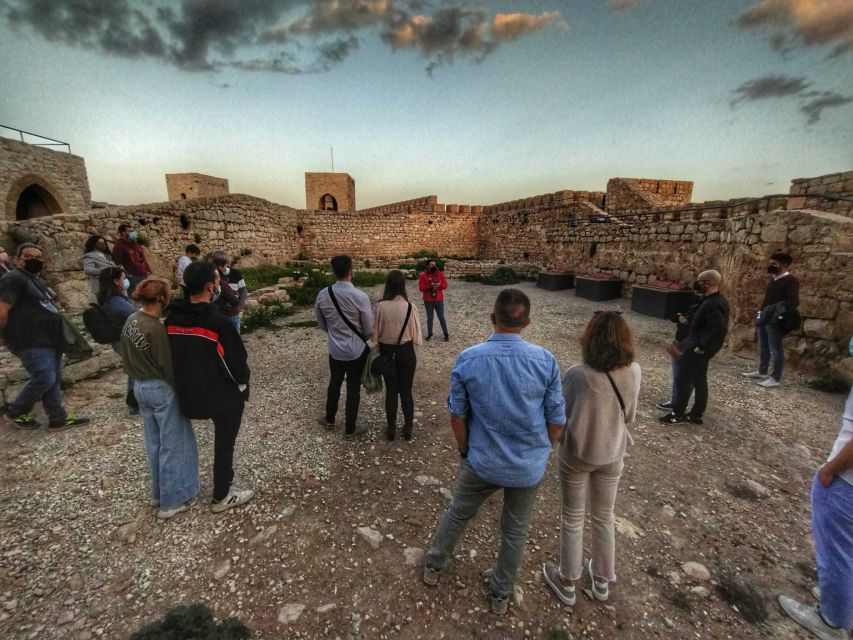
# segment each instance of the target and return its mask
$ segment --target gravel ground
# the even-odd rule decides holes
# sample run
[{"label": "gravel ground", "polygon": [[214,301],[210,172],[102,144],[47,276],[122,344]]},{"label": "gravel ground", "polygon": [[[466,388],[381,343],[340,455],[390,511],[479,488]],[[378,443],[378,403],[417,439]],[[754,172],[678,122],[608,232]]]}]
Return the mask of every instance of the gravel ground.
[{"label": "gravel ground", "polygon": [[[519,578],[517,600],[504,620],[490,615],[479,591],[480,573],[489,567],[498,548],[499,495],[489,501],[470,527],[437,590],[419,583],[420,560],[454,479],[458,464],[444,408],[450,369],[458,351],[489,336],[488,313],[498,289],[453,280],[446,301],[452,342],[435,341],[420,347],[415,390],[417,421],[413,443],[385,443],[382,396],[363,396],[361,418],[372,430],[358,442],[343,442],[341,429],[328,433],[315,423],[324,401],[327,370],[324,337],[318,330],[286,326],[311,317],[307,310],[281,321],[280,328],[246,336],[253,372],[253,398],[247,409],[235,454],[238,483],[257,489],[256,499],[244,508],[213,516],[206,507],[211,492],[212,426],[196,422],[201,458],[202,496],[191,511],[162,524],[147,503],[147,469],[140,421],[124,417],[122,374],[77,384],[66,396],[70,408],[93,415],[91,427],[61,434],[2,431],[0,441],[4,480],[0,489],[0,638],[122,638],[178,603],[206,602],[218,616],[239,615],[259,638],[807,638],[779,614],[773,598],[782,591],[806,599],[814,578],[808,499],[811,474],[825,457],[836,434],[844,397],[810,390],[794,372],[783,389],[765,391],[739,378],[753,363],[727,352],[712,361],[711,403],[704,426],[663,427],[653,403],[669,396],[670,374],[663,348],[673,329],[671,323],[630,313],[627,301],[591,303],[566,292],[546,292],[522,283],[533,302],[533,322],[524,337],[552,350],[564,370],[579,360],[578,334],[593,310],[623,308],[636,335],[643,380],[640,412],[618,499],[617,581],[606,606],[581,596],[574,609],[560,606],[543,585],[537,568],[557,555],[559,488],[553,457],[540,496]],[[765,593],[768,618],[757,625],[744,620],[750,603],[726,599],[720,585],[733,580]],[[686,573],[682,563],[699,561],[711,574]]]}]

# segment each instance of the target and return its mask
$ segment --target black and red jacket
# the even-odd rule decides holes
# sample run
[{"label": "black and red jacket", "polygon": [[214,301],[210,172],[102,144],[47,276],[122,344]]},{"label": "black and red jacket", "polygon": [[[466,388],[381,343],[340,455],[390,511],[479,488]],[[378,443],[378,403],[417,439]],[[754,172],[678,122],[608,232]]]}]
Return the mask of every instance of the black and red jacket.
[{"label": "black and red jacket", "polygon": [[250,371],[247,360],[247,353],[240,337],[230,320],[220,313],[209,303],[191,303],[186,300],[175,300],[170,306],[165,323],[169,337],[174,367],[176,392],[181,409],[185,416],[192,419],[207,419],[233,412],[235,406],[243,402],[249,393],[240,390],[239,385],[249,385]]}]

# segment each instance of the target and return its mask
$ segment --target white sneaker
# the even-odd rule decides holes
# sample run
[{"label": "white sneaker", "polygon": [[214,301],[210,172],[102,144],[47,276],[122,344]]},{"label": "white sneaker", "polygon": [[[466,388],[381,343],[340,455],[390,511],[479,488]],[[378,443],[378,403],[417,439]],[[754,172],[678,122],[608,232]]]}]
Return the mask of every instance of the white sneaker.
[{"label": "white sneaker", "polygon": [[756,383],[759,386],[766,388],[773,388],[781,386],[781,383],[772,378],[773,377],[769,377],[765,379]]},{"label": "white sneaker", "polygon": [[218,502],[212,502],[211,507],[211,512],[218,513],[234,507],[240,506],[250,501],[254,495],[254,491],[250,489],[237,489],[232,487],[226,497],[222,500]]},{"label": "white sneaker", "polygon": [[763,374],[758,371],[753,371],[755,372],[742,373],[742,376],[749,379],[761,380],[765,380],[769,377],[767,374]]},{"label": "white sneaker", "polygon": [[780,595],[777,600],[785,614],[798,624],[822,640],[848,640],[849,636],[845,629],[830,627],[824,620],[816,607],[806,605],[784,595]]},{"label": "white sneaker", "polygon": [[157,514],[157,517],[162,520],[167,520],[179,513],[189,510],[192,504],[192,501],[188,501],[169,509],[160,509]]}]

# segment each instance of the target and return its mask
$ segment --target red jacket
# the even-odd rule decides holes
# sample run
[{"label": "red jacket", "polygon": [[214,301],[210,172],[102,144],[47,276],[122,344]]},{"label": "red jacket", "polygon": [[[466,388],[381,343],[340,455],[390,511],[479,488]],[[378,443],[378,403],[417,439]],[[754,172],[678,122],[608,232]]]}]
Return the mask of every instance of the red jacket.
[{"label": "red jacket", "polygon": [[146,277],[152,272],[146,260],[143,247],[137,242],[120,237],[116,242],[113,249],[112,256],[115,263],[124,268],[129,276]]},{"label": "red jacket", "polygon": [[439,302],[443,301],[443,290],[447,288],[448,284],[442,271],[437,270],[435,274],[431,274],[426,270],[420,275],[419,282],[419,288],[423,295],[424,302]]}]

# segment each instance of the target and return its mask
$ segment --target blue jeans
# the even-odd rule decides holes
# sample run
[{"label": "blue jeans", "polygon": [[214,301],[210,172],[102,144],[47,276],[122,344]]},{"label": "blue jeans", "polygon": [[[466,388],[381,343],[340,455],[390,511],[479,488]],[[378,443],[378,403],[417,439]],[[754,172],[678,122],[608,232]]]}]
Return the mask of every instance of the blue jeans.
[{"label": "blue jeans", "polygon": [[512,592],[518,570],[522,562],[524,547],[539,485],[525,488],[500,487],[487,482],[479,477],[467,460],[462,460],[452,502],[444,510],[425,561],[429,567],[440,570],[445,567],[468,523],[486,499],[497,490],[503,489],[504,499],[501,520],[501,545],[490,581],[490,587],[493,594],[499,597],[508,597]]},{"label": "blue jeans", "polygon": [[820,597],[821,613],[828,622],[844,629],[853,629],[853,485],[838,477],[827,487],[823,487],[816,473],[813,482],[811,498],[813,535],[815,544]]},{"label": "blue jeans", "polygon": [[199,476],[197,444],[191,422],[181,413],[177,398],[172,388],[166,381],[159,379],[135,380],[134,390],[144,422],[145,441],[151,479],[151,497],[160,502],[160,509],[169,509],[193,498],[199,493]]},{"label": "blue jeans", "polygon": [[[134,410],[138,410],[138,403],[135,398],[133,390],[134,380],[128,376],[127,382],[126,403],[129,408]],[[122,356],[122,346],[121,342],[114,342],[111,346],[114,351],[119,355]]]},{"label": "blue jeans", "polygon": [[64,423],[68,414],[63,407],[61,390],[62,372],[62,353],[53,348],[28,348],[16,352],[24,367],[30,375],[30,379],[7,409],[11,415],[16,416],[30,413],[37,402],[41,401],[50,424],[55,425]]},{"label": "blue jeans", "polygon": [[674,407],[676,404],[677,389],[676,380],[678,375],[679,367],[679,361],[671,358],[672,386],[670,401]]},{"label": "blue jeans", "polygon": [[773,362],[773,367],[771,373],[771,377],[778,382],[782,379],[784,363],[783,333],[774,325],[760,325],[756,327],[759,350],[759,373],[767,374],[771,359]]},{"label": "blue jeans", "polygon": [[433,336],[433,316],[436,312],[444,335],[447,336],[448,332],[447,325],[444,313],[444,301],[436,302],[424,301],[424,303],[427,315],[427,322],[428,336]]},{"label": "blue jeans", "polygon": [[235,328],[238,334],[240,334],[241,314],[237,314],[233,316],[227,316],[228,319],[232,324]]}]

